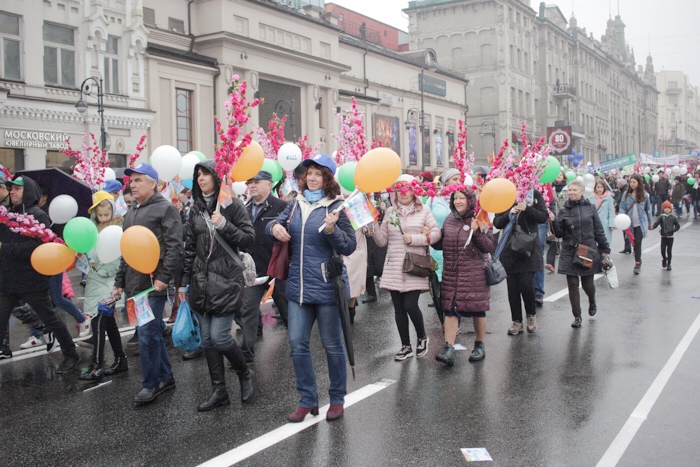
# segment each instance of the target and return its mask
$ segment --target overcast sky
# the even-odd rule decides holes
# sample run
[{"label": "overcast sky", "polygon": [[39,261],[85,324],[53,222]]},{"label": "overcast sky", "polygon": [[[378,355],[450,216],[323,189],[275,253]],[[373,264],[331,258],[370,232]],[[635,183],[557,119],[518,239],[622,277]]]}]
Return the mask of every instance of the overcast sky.
[{"label": "overcast sky", "polygon": [[[547,4],[557,4],[568,21],[573,9],[580,28],[584,28],[598,40],[605,31],[607,21],[611,12],[613,18],[617,15],[619,3],[619,14],[626,25],[625,36],[628,44],[634,49],[636,63],[644,66],[650,50],[653,60],[655,71],[668,70],[680,70],[689,76],[694,86],[700,86],[700,4],[700,0],[574,0],[551,1]],[[400,11],[408,6],[408,0],[327,0],[326,3],[335,3],[363,14],[403,30],[408,31],[408,18]],[[535,11],[539,10],[539,1],[531,0],[530,5]]]}]

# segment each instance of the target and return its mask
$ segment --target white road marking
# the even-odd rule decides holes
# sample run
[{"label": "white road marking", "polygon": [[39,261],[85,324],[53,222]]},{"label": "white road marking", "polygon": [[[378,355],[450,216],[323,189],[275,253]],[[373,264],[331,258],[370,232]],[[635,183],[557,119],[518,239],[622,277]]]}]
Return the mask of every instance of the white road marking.
[{"label": "white road marking", "polygon": [[[544,302],[554,302],[564,297],[568,296],[568,288],[566,288],[548,296],[543,299]],[[654,250],[658,250],[661,243],[657,242],[641,251],[644,254],[648,253]],[[684,229],[692,225],[692,223],[688,222],[681,226],[679,231]],[[597,274],[594,277],[594,281],[606,276],[603,274]],[[581,288],[581,285],[578,286]]]},{"label": "white road marking", "polygon": [[647,417],[689,346],[700,329],[700,315],[698,315],[678,345],[669,359],[619,432],[598,463],[597,467],[615,466],[619,461],[632,441],[640,427]]},{"label": "white road marking", "polygon": [[[200,465],[199,467],[212,467],[231,466],[248,458],[324,420],[329,407],[329,404],[319,409],[319,415],[315,416],[307,415],[307,418],[302,423],[289,423],[218,456]],[[395,381],[385,379],[376,383],[370,384],[359,389],[347,395],[345,399],[344,409],[382,390],[395,383]]]}]

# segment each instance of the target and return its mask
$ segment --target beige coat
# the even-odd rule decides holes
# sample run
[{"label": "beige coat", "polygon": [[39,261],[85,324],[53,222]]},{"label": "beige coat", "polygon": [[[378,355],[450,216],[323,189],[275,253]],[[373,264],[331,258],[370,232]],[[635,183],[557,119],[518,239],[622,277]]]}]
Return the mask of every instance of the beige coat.
[{"label": "beige coat", "polygon": [[355,235],[357,242],[357,246],[354,252],[349,256],[342,257],[347,269],[350,288],[350,297],[355,298],[365,293],[366,286],[367,266],[367,242],[361,228],[355,231]]},{"label": "beige coat", "polygon": [[[422,232],[424,225],[430,229],[430,244],[434,244],[441,239],[441,230],[429,208],[428,210],[417,197],[415,203],[415,210],[406,217],[399,215],[394,206],[388,208],[380,228],[375,230],[374,237],[375,241],[379,247],[388,246],[384,269],[381,279],[381,288],[394,291],[405,292],[418,290],[423,291],[429,290],[428,278],[423,278],[403,273],[403,264],[406,251],[421,254],[427,254],[426,249],[428,243],[426,237]],[[399,227],[391,224],[392,218],[398,218],[404,233],[412,236],[412,245],[405,245]]]}]

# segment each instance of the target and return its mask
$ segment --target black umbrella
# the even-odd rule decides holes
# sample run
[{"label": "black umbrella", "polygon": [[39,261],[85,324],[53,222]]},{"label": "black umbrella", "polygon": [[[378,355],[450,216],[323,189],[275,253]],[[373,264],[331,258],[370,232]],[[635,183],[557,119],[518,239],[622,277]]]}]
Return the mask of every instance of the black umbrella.
[{"label": "black umbrella", "polygon": [[476,166],[472,167],[472,172],[475,174],[479,174],[484,175],[488,174],[489,171],[490,170],[483,166]]},{"label": "black umbrella", "polygon": [[431,295],[435,309],[440,320],[441,324],[444,324],[444,312],[442,308],[440,292],[441,292],[440,283],[436,272],[432,271],[429,276],[430,295]]},{"label": "black umbrella", "polygon": [[48,197],[46,205],[43,206],[44,211],[48,212],[48,207],[53,199],[58,196],[64,194],[69,195],[75,199],[78,205],[78,216],[89,217],[87,210],[92,204],[92,190],[88,185],[81,181],[76,179],[65,172],[57,168],[50,168],[48,169],[21,171],[17,173],[30,178],[48,190]]},{"label": "black umbrella", "polygon": [[353,378],[355,381],[354,358],[354,350],[352,338],[352,329],[348,304],[348,287],[342,274],[340,274],[335,277],[335,288],[337,303],[340,315],[345,344],[349,363],[351,367]]}]

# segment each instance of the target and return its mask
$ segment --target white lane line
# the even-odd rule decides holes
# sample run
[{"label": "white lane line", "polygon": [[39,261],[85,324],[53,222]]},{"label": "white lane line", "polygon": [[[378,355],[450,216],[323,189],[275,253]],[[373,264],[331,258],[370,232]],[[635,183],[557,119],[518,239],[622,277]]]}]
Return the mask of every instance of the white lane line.
[{"label": "white lane line", "polygon": [[[308,415],[305,421],[298,423],[289,423],[218,456],[200,465],[199,467],[217,467],[230,466],[242,461],[324,420],[329,407],[329,404],[319,409],[319,416],[314,416]],[[367,385],[351,393],[346,396],[344,409],[386,388],[395,383],[393,380],[384,379],[379,382]]]},{"label": "white lane line", "polygon": [[[542,299],[545,302],[554,302],[568,295],[568,287]],[[644,249],[642,252],[644,254],[648,253],[656,249],[657,250],[659,249],[660,243],[658,242]],[[597,274],[594,277],[594,281],[606,276],[603,274]],[[692,225],[691,223],[686,223],[679,229],[682,230]],[[578,286],[581,288],[581,285]]]},{"label": "white lane line", "polygon": [[700,329],[700,316],[699,314],[678,345],[669,359],[619,432],[598,463],[597,467],[615,466],[619,461],[647,417],[689,346]]}]

